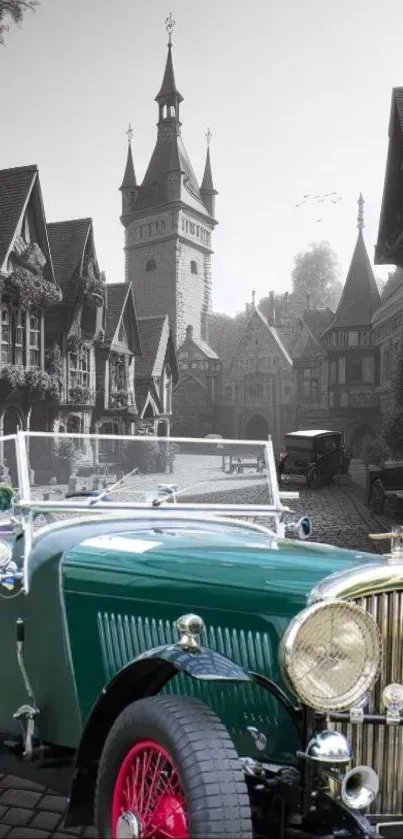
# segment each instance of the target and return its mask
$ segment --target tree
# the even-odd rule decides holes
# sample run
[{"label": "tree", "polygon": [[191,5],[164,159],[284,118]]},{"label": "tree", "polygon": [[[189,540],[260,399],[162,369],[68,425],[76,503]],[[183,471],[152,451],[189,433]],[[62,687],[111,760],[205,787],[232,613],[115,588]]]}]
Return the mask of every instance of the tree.
[{"label": "tree", "polygon": [[4,45],[4,35],[10,29],[7,21],[11,20],[14,24],[20,24],[26,11],[30,10],[34,11],[40,0],[0,0],[0,45]]},{"label": "tree", "polygon": [[335,311],[342,292],[342,285],[339,278],[340,272],[337,256],[331,248],[328,242],[311,243],[308,251],[297,254],[295,258],[295,266],[292,273],[293,297],[301,301],[301,306],[306,307],[307,294],[310,296],[310,306],[318,308],[328,306]]}]

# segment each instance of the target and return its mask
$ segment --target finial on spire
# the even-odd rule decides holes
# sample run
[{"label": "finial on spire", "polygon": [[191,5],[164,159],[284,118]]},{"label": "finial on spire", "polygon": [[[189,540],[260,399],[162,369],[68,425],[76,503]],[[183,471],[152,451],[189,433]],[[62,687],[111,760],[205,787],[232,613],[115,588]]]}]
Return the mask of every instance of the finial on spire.
[{"label": "finial on spire", "polygon": [[210,128],[208,128],[205,136],[206,138],[207,146],[209,147],[212,137],[212,132],[211,134]]},{"label": "finial on spire", "polygon": [[362,230],[365,226],[364,219],[364,199],[362,194],[361,192],[358,201],[358,209],[357,226],[358,230]]},{"label": "finial on spire", "polygon": [[165,22],[165,26],[166,30],[168,33],[169,39],[168,46],[170,46],[172,42],[172,32],[175,27],[176,23],[173,17],[172,12],[170,12],[168,17],[166,18]]},{"label": "finial on spire", "polygon": [[126,132],[126,136],[127,134],[129,144],[131,144],[132,139],[134,134],[134,132],[132,128],[131,123],[129,123],[128,128]]}]

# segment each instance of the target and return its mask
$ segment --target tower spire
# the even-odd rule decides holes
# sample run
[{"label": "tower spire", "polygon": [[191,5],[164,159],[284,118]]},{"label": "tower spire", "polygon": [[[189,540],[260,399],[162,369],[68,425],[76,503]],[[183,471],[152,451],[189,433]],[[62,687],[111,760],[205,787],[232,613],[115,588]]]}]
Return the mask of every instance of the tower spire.
[{"label": "tower spire", "polygon": [[363,230],[365,226],[364,219],[364,199],[362,193],[360,193],[358,201],[358,208],[357,227],[359,231]]},{"label": "tower spire", "polygon": [[137,184],[136,176],[134,166],[132,150],[132,140],[134,132],[130,123],[126,132],[128,140],[128,148],[126,165],[123,178],[120,188],[122,196],[122,216],[126,215],[132,211],[138,196],[139,188]]},{"label": "tower spire", "polygon": [[179,105],[184,100],[177,88],[175,79],[172,55],[172,32],[175,26],[175,22],[171,13],[165,22],[165,26],[168,33],[168,52],[162,84],[158,94],[155,99],[159,107],[159,125],[164,124],[175,124],[180,127],[179,116]]},{"label": "tower spire", "polygon": [[134,132],[130,123],[126,132],[128,140],[128,149],[126,166],[120,190],[127,189],[135,189],[137,185],[132,152],[132,140]]},{"label": "tower spire", "polygon": [[210,146],[212,135],[209,127],[205,135],[207,144],[207,148],[205,168],[202,183],[200,189],[201,195],[205,204],[212,216],[214,216],[215,208],[215,197],[218,193],[214,188],[211,165],[210,152]]}]

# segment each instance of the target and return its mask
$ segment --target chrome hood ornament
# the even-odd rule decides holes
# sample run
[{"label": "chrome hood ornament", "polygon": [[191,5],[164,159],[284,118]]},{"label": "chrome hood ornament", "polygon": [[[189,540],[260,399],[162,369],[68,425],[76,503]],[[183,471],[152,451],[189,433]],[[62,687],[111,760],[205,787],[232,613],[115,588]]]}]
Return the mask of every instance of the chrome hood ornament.
[{"label": "chrome hood ornament", "polygon": [[391,553],[383,555],[391,562],[403,562],[403,526],[397,525],[399,526],[394,526],[390,532],[376,533],[369,534],[369,538],[377,541],[382,540],[390,540],[391,546]]},{"label": "chrome hood ornament", "polygon": [[360,563],[357,556],[357,564],[346,570],[331,574],[316,585],[311,591],[308,597],[308,605],[323,599],[339,597],[356,599],[372,595],[375,591],[379,594],[403,590],[403,526],[395,526],[388,532],[368,534],[375,541],[391,541],[391,553],[375,555],[369,559],[367,554]]}]

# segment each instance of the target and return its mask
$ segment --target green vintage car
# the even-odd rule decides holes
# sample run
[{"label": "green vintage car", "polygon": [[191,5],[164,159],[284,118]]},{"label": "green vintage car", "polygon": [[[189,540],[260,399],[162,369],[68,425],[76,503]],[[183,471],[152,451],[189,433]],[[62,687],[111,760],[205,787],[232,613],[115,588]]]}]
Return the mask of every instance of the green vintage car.
[{"label": "green vintage car", "polygon": [[[294,493],[279,493],[272,443],[239,442],[240,449],[264,460],[265,471],[236,474],[226,466],[225,446],[233,453],[235,442],[223,440],[216,452],[204,441],[175,440],[174,473],[155,472],[155,439],[76,434],[72,446],[61,446],[62,435],[20,432],[0,440],[0,463],[18,478],[18,486],[3,485],[0,491],[0,624],[1,680],[0,706],[1,770],[21,774],[64,792],[68,798],[66,826],[95,825],[98,837],[142,839],[257,839],[342,839],[380,835],[402,836],[403,812],[402,710],[403,704],[403,554],[399,532],[388,558],[295,539],[310,535],[310,520],[289,521]],[[77,451],[71,463],[87,464],[85,488],[59,476],[61,450]],[[169,461],[170,440],[159,440],[160,464]],[[154,467],[147,458],[147,445],[153,446]],[[295,538],[286,538],[287,526]]]}]

